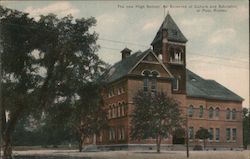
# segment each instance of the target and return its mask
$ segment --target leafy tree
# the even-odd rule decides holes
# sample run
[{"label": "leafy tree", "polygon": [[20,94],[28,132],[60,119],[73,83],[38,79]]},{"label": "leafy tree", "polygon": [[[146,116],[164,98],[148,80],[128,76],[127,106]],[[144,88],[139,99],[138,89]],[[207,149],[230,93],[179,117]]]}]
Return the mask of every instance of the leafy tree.
[{"label": "leafy tree", "polygon": [[77,129],[77,133],[79,137],[79,151],[81,152],[84,141],[87,137],[89,138],[93,138],[93,135],[97,135],[99,134],[101,129],[107,127],[107,117],[106,113],[102,108],[103,103],[102,99],[100,95],[100,84],[91,82],[86,85],[79,90],[80,99],[77,104],[76,102],[75,108],[73,112],[73,124]]},{"label": "leafy tree", "polygon": [[[60,19],[53,15],[41,16],[40,20],[36,21],[32,18],[28,18],[28,14],[0,6],[0,21],[1,39],[0,43],[1,47],[1,104],[0,108],[1,118],[1,136],[4,142],[4,158],[11,158],[12,154],[12,135],[18,120],[23,116],[27,116],[32,113],[35,116],[41,116],[41,112],[45,112],[52,107],[54,107],[60,103],[60,105],[74,102],[74,98],[79,95],[76,92],[88,82],[98,77],[101,72],[104,71],[105,65],[98,57],[96,53],[98,49],[98,45],[96,45],[97,35],[95,32],[91,32],[88,30],[96,24],[96,20],[92,18],[87,19],[83,18],[74,20],[72,16],[67,16]],[[10,113],[7,121],[6,112]]]},{"label": "leafy tree", "polygon": [[146,93],[140,90],[134,98],[134,110],[131,116],[132,117],[131,124],[132,126],[130,134],[131,138],[136,140],[145,139],[151,137],[156,139],[157,150],[158,154],[160,151],[160,147],[162,139],[167,137],[172,134],[174,130],[181,127],[182,120],[179,108],[178,102],[173,99],[162,92],[156,93],[157,94]]},{"label": "leafy tree", "polygon": [[[68,135],[65,133],[65,129],[68,130],[68,134],[75,135],[75,139],[79,142],[79,151],[82,151],[84,141],[87,137],[91,138],[94,134],[98,134],[101,129],[107,125],[106,112],[101,108],[102,103],[102,99],[100,95],[100,84],[97,82],[88,82],[83,86],[79,88],[77,94],[80,96],[75,99],[74,98],[74,102],[66,103],[58,103],[58,105],[54,107],[50,108],[47,114],[48,118],[45,125],[48,131],[44,131],[49,133],[53,130],[57,130],[51,134],[48,134],[48,141],[54,141],[54,143],[58,143],[63,139],[67,139],[67,136],[63,137],[62,134]],[[57,134],[62,137],[56,137]]]},{"label": "leafy tree", "polygon": [[196,132],[195,137],[195,138],[200,139],[204,140],[203,141],[204,146],[204,150],[206,145],[205,144],[207,139],[211,137],[211,135],[208,130],[209,129],[201,128]]},{"label": "leafy tree", "polygon": [[250,144],[250,122],[249,113],[249,109],[245,108],[243,108],[243,144],[245,149],[248,147],[246,146]]},{"label": "leafy tree", "polygon": [[[33,49],[35,49],[34,39],[34,35],[36,32],[36,30],[28,27],[34,26],[34,22],[32,19],[28,18],[28,14],[23,13],[16,11],[5,9],[0,6],[0,15],[1,19],[0,21],[1,39],[0,44],[2,49],[1,53],[1,104],[0,108],[1,118],[1,136],[3,140],[4,152],[4,158],[11,158],[12,147],[11,146],[12,140],[11,136],[14,130],[18,120],[24,115],[27,115],[28,111],[31,106],[31,103],[35,104],[37,102],[34,99],[35,92],[33,91],[38,85],[41,81],[41,77],[36,73],[37,69],[33,64],[36,62],[30,54]],[[8,112],[8,116],[6,116],[6,112]],[[22,26],[28,26],[26,27],[20,27]]]}]

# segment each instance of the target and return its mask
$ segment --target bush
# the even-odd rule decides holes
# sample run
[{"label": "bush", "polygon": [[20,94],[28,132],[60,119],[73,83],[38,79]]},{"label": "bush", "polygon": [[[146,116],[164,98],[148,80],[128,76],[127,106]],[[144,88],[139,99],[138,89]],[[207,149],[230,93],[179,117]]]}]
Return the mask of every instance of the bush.
[{"label": "bush", "polygon": [[203,150],[202,146],[200,145],[195,145],[193,148],[193,150],[195,150],[199,151]]}]

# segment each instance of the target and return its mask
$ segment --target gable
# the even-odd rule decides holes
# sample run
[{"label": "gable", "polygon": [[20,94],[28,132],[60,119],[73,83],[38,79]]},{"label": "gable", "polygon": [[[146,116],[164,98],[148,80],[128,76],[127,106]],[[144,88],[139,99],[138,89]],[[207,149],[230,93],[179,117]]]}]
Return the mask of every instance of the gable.
[{"label": "gable", "polygon": [[138,62],[130,72],[130,74],[137,75],[142,75],[142,72],[146,70],[151,71],[149,72],[157,71],[160,75],[160,77],[171,78],[172,76],[170,72],[167,69],[156,56],[153,52],[150,52]]},{"label": "gable", "polygon": [[145,57],[144,58],[142,61],[145,62],[157,62],[158,64],[158,61],[155,56],[154,56],[151,54],[153,53],[149,54]]}]

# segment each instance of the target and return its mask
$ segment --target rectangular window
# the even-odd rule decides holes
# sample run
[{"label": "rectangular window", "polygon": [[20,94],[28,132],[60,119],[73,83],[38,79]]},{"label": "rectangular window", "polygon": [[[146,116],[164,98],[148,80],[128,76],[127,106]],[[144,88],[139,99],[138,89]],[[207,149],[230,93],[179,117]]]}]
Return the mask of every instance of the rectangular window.
[{"label": "rectangular window", "polygon": [[117,130],[118,138],[118,140],[121,140],[121,132],[119,127]]},{"label": "rectangular window", "polygon": [[218,128],[216,128],[216,141],[219,141],[220,139],[220,129]]},{"label": "rectangular window", "polygon": [[213,136],[214,136],[213,132],[213,128],[209,128],[209,131],[210,135],[209,140],[213,140]]},{"label": "rectangular window", "polygon": [[173,80],[172,84],[173,88],[173,90],[176,90],[176,92],[179,88],[179,80],[175,77]]},{"label": "rectangular window", "polygon": [[109,141],[113,140],[112,139],[112,129],[109,129]]},{"label": "rectangular window", "polygon": [[144,81],[144,85],[143,89],[146,93],[148,90],[148,78],[144,78],[143,83]]},{"label": "rectangular window", "polygon": [[238,129],[234,128],[232,130],[232,140],[235,141],[236,141],[237,135],[237,130]]},{"label": "rectangular window", "polygon": [[121,140],[124,140],[125,138],[125,132],[124,128],[121,128]]},{"label": "rectangular window", "polygon": [[151,92],[156,92],[156,78],[153,78],[151,81]]},{"label": "rectangular window", "polygon": [[230,141],[231,137],[231,129],[230,128],[226,128],[226,140],[229,141]]},{"label": "rectangular window", "polygon": [[194,139],[194,128],[193,127],[189,127],[189,139]]},{"label": "rectangular window", "polygon": [[102,132],[100,132],[99,141],[102,142]]}]

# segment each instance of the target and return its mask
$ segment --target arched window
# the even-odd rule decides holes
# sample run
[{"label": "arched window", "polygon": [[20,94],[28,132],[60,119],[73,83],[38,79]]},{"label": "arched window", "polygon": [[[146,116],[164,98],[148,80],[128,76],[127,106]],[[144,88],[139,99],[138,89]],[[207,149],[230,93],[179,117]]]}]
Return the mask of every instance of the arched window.
[{"label": "arched window", "polygon": [[113,103],[112,110],[112,118],[115,118],[116,116],[116,112],[115,105]]},{"label": "arched window", "polygon": [[215,110],[215,117],[218,118],[219,116],[220,109],[217,107]]},{"label": "arched window", "polygon": [[204,114],[204,107],[201,105],[199,109],[199,117],[202,118]]},{"label": "arched window", "polygon": [[174,51],[175,51],[173,47],[171,45],[169,48],[170,57],[170,61],[172,61],[174,58]]},{"label": "arched window", "polygon": [[193,117],[193,105],[190,105],[188,109],[188,115],[189,117]]},{"label": "arched window", "polygon": [[161,75],[160,74],[158,71],[154,70],[151,72],[151,73],[153,77],[157,77]]},{"label": "arched window", "polygon": [[121,116],[124,116],[125,114],[125,104],[126,103],[122,102],[121,107]]},{"label": "arched window", "polygon": [[229,108],[227,108],[226,111],[226,119],[230,119],[230,112],[231,112]]},{"label": "arched window", "polygon": [[235,120],[236,118],[236,109],[232,109],[232,119]]},{"label": "arched window", "polygon": [[211,107],[210,106],[208,114],[209,118],[213,118],[213,115],[214,109]]},{"label": "arched window", "polygon": [[121,110],[120,112],[121,108],[121,102],[120,104],[119,102],[118,106],[117,110],[118,108],[117,113],[117,117],[120,117],[121,115]]}]

